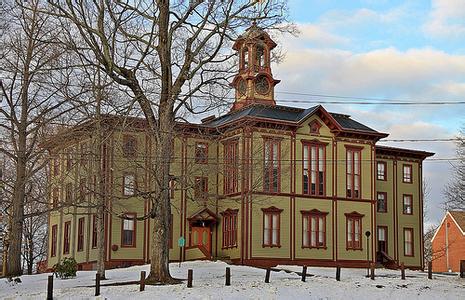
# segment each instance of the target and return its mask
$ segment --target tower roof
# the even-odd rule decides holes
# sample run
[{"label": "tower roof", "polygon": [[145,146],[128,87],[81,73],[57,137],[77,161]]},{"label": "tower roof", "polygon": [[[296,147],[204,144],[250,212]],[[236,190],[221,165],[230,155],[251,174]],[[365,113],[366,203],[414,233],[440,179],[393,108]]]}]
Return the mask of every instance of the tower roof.
[{"label": "tower roof", "polygon": [[254,22],[253,23],[243,34],[242,34],[238,37],[233,45],[233,49],[235,50],[239,50],[240,49],[242,44],[246,41],[252,41],[261,40],[269,45],[270,50],[276,47],[277,45],[271,38],[267,32],[265,31]]}]

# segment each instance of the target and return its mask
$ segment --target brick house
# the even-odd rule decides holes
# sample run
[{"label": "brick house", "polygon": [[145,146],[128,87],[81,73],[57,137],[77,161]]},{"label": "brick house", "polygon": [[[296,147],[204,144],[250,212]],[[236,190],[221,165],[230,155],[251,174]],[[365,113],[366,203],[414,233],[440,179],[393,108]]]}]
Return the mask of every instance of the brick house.
[{"label": "brick house", "polygon": [[433,272],[460,272],[460,260],[465,260],[465,211],[450,211],[447,212],[432,239],[432,248],[433,252],[432,259]]}]

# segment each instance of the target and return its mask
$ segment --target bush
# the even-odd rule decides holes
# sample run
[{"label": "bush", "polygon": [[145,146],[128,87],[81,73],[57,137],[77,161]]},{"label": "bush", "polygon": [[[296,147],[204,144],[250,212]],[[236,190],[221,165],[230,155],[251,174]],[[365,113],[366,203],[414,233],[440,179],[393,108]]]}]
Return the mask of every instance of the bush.
[{"label": "bush", "polygon": [[76,276],[77,268],[77,263],[75,259],[73,258],[66,258],[60,263],[55,264],[54,268],[54,274],[58,277],[62,279],[65,279]]}]

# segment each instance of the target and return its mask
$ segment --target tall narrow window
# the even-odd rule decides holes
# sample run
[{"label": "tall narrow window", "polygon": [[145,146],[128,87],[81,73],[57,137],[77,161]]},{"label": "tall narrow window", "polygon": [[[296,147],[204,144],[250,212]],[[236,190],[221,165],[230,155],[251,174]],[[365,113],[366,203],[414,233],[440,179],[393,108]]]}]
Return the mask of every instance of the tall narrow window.
[{"label": "tall narrow window", "polygon": [[123,137],[123,155],[126,157],[132,157],[136,156],[137,150],[137,142],[136,137],[127,135]]},{"label": "tall narrow window", "polygon": [[229,248],[236,247],[237,245],[237,218],[238,212],[237,208],[236,210],[227,209],[226,211],[222,213],[223,217],[223,222],[222,226],[223,234],[223,248]]},{"label": "tall narrow window", "polygon": [[326,218],[327,212],[323,212],[316,210],[312,210],[310,211],[301,211],[302,215],[303,236],[302,237],[302,247],[307,248],[326,248]]},{"label": "tall narrow window", "polygon": [[378,247],[378,251],[383,252],[387,254],[388,253],[387,238],[387,226],[378,226],[377,229]]},{"label": "tall narrow window", "polygon": [[59,199],[59,189],[55,187],[54,189],[53,187],[52,196],[52,208],[56,208],[58,207]]},{"label": "tall narrow window", "polygon": [[261,45],[257,45],[256,48],[256,54],[255,61],[256,67],[262,67],[260,68],[266,67],[265,56],[265,48]]},{"label": "tall narrow window", "polygon": [[387,211],[387,193],[385,192],[377,192],[377,212],[384,213],[388,212]]},{"label": "tall narrow window", "polygon": [[65,197],[66,197],[65,201],[67,204],[71,204],[73,201],[73,196],[72,183],[67,183],[65,187]]},{"label": "tall narrow window", "polygon": [[243,67],[244,69],[248,68],[249,64],[249,57],[248,48],[246,45],[243,49],[242,54]]},{"label": "tall narrow window", "polygon": [[98,216],[94,215],[92,217],[92,240],[91,247],[93,248],[97,248],[97,217]]},{"label": "tall narrow window", "polygon": [[81,178],[79,186],[79,197],[78,202],[84,202],[86,197],[87,192],[87,188],[86,184],[87,182],[85,178]]},{"label": "tall narrow window", "polygon": [[70,237],[71,221],[68,221],[64,223],[64,227],[63,250],[63,254],[69,254],[70,248]]},{"label": "tall narrow window", "polygon": [[136,229],[136,219],[135,221],[136,215],[134,214],[125,214],[123,219],[122,222],[122,239],[121,246],[124,247],[135,247],[136,245],[135,235]]},{"label": "tall narrow window", "polygon": [[53,174],[54,176],[58,176],[60,172],[60,163],[59,156],[56,156],[53,160]]},{"label": "tall narrow window", "polygon": [[403,182],[406,183],[412,183],[412,165],[408,164],[404,164],[403,167]]},{"label": "tall narrow window", "polygon": [[404,228],[404,256],[414,256],[413,228]]},{"label": "tall narrow window", "polygon": [[89,153],[88,144],[86,143],[82,143],[80,147],[80,163],[83,167],[87,166],[87,164],[89,157]]},{"label": "tall narrow window", "polygon": [[70,152],[69,151],[66,155],[66,171],[70,171],[72,167],[72,153]]},{"label": "tall narrow window", "polygon": [[195,179],[195,183],[194,194],[195,200],[200,201],[206,201],[208,198],[208,177],[196,177]]},{"label": "tall narrow window", "polygon": [[229,194],[237,192],[238,188],[238,140],[230,141],[224,144],[224,193]]},{"label": "tall narrow window", "polygon": [[362,219],[364,215],[355,212],[345,214],[346,218],[346,250],[361,250],[362,248],[361,238],[362,234]]},{"label": "tall narrow window", "polygon": [[85,218],[83,217],[78,219],[78,232],[77,251],[83,251],[84,245],[84,224]]},{"label": "tall narrow window", "polygon": [[195,144],[195,162],[201,164],[207,164],[208,160],[208,145],[207,143],[199,142]]},{"label": "tall narrow window", "polygon": [[303,144],[303,192],[304,194],[325,196],[325,168],[326,170],[325,161],[325,145],[321,144]]},{"label": "tall narrow window", "polygon": [[175,177],[173,175],[169,175],[170,180],[169,181],[169,195],[170,199],[173,199],[175,195],[175,183],[176,185]]},{"label": "tall narrow window", "polygon": [[347,148],[347,182],[346,180],[347,188],[347,198],[361,198],[360,186],[361,170],[360,166],[361,160],[361,148]]},{"label": "tall narrow window", "polygon": [[272,207],[265,209],[262,208],[263,214],[263,247],[280,247],[280,215],[283,210],[275,207]]},{"label": "tall narrow window", "polygon": [[412,195],[404,194],[403,197],[403,214],[405,214],[409,215],[413,214],[413,206]]},{"label": "tall narrow window", "polygon": [[269,138],[264,138],[264,163],[263,186],[265,192],[270,192],[275,193],[279,192],[280,186],[279,181],[280,183],[280,140]]},{"label": "tall narrow window", "polygon": [[386,162],[377,161],[377,179],[380,180],[385,181],[387,180],[387,176],[386,171],[387,171]]},{"label": "tall narrow window", "polygon": [[55,257],[57,252],[57,225],[53,225],[52,227],[51,234],[51,251],[50,253],[51,257]]},{"label": "tall narrow window", "polygon": [[135,174],[129,173],[123,175],[123,195],[126,196],[131,196],[135,194],[136,187],[136,183]]}]

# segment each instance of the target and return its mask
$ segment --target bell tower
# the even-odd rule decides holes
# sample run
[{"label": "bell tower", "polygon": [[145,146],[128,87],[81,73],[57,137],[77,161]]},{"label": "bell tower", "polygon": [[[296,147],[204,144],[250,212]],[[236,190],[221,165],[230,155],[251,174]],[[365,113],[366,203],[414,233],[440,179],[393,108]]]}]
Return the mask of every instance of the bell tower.
[{"label": "bell tower", "polygon": [[274,106],[276,103],[274,99],[274,87],[281,80],[275,80],[272,75],[270,63],[270,58],[271,50],[277,46],[277,45],[266,32],[257,26],[255,22],[236,40],[232,48],[239,53],[239,70],[231,85],[235,90],[235,101],[231,109],[233,111],[241,108],[250,104],[257,103]]}]

